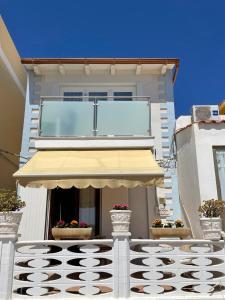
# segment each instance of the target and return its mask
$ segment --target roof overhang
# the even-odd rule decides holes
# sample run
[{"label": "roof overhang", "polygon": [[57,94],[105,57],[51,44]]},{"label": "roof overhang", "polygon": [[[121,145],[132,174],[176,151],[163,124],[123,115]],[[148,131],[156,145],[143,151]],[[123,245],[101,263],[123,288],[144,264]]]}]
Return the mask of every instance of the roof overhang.
[{"label": "roof overhang", "polygon": [[73,66],[73,68],[83,68],[83,66],[86,66],[86,72],[89,67],[101,70],[105,67],[105,68],[109,69],[112,75],[115,74],[115,70],[125,69],[126,70],[134,70],[137,75],[141,74],[143,70],[143,74],[152,73],[161,74],[165,74],[167,69],[174,69],[173,77],[173,81],[175,81],[177,74],[179,66],[179,59],[175,58],[24,58],[20,61],[26,65],[26,69],[33,69],[35,65],[35,67],[40,66],[40,70],[44,70],[46,65],[51,69],[59,69],[59,72],[63,73],[67,70],[71,70]]}]

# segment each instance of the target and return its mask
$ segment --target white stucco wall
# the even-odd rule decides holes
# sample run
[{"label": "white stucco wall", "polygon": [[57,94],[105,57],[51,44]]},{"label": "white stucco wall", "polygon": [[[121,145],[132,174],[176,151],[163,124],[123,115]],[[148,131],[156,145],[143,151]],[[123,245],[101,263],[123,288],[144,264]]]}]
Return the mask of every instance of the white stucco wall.
[{"label": "white stucco wall", "polygon": [[31,188],[19,186],[18,189],[18,193],[22,200],[26,202],[26,206],[23,210],[23,214],[21,222],[19,229],[20,240],[43,240],[45,233],[46,215],[47,193],[47,189],[43,188]]},{"label": "white stucco wall", "polygon": [[[133,189],[129,189],[128,193],[129,195],[129,207],[132,211],[130,230],[132,234],[132,238],[148,238],[149,219],[148,214],[148,201],[147,188],[138,187]],[[150,199],[152,200],[150,205],[155,207],[155,197],[154,199]]]},{"label": "white stucco wall", "polygon": [[193,235],[196,239],[201,237],[201,232],[199,227],[198,216],[198,208],[200,204],[201,199],[200,201],[199,183],[197,161],[195,145],[195,138],[192,127],[189,127],[184,130],[176,134],[177,159],[178,184],[181,207],[183,212],[183,216],[187,224],[192,230]]},{"label": "white stucco wall", "polygon": [[225,123],[216,124],[212,123],[208,124],[203,123],[199,124],[195,123],[180,131],[176,134],[178,171],[178,178],[180,198],[182,205],[190,219],[190,225],[192,228],[195,237],[201,237],[201,232],[199,226],[199,217],[198,208],[202,201],[214,198],[214,199],[218,199],[218,192],[216,178],[213,150],[214,147],[225,146]]},{"label": "white stucco wall", "polygon": [[123,187],[113,189],[106,187],[101,190],[101,211],[100,216],[101,220],[100,225],[101,226],[100,231],[102,236],[107,238],[111,238],[112,226],[110,218],[109,212],[112,208],[114,204],[119,204],[123,203],[124,204],[128,204],[128,189]]},{"label": "white stucco wall", "polygon": [[[137,76],[134,74],[130,74],[130,72],[124,72],[123,74],[112,76],[106,73],[101,74],[96,72],[92,75],[88,76],[84,74],[67,74],[62,76],[57,72],[50,72],[42,77],[38,76],[35,78],[40,79],[41,77],[41,84],[39,87],[39,91],[42,96],[54,95],[57,96],[63,95],[63,88],[84,87],[92,87],[97,89],[105,86],[106,87],[115,87],[123,86],[128,87],[132,87],[136,89],[136,94],[141,95],[150,96],[152,100],[157,100],[163,97],[159,97],[160,92],[159,81],[160,75],[141,75]],[[35,89],[37,90],[37,86]]]},{"label": "white stucco wall", "polygon": [[213,152],[213,147],[221,146],[225,146],[225,123],[219,124],[204,124],[194,125],[195,138],[196,142],[196,153],[198,165],[199,182],[200,192],[200,197],[201,201],[214,198],[214,199],[218,199],[218,192],[216,178],[214,159]]}]

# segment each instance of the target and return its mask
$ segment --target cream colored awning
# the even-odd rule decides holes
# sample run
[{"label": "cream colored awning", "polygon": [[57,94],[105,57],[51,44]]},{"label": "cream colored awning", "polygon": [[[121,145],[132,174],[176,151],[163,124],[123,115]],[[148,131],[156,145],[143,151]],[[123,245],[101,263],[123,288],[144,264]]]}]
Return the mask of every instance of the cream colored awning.
[{"label": "cream colored awning", "polygon": [[113,188],[124,186],[130,188],[138,186],[147,186],[152,185],[161,186],[163,182],[163,172],[155,160],[150,150],[100,150],[61,151],[39,151],[21,168],[13,175],[18,179],[20,184],[24,186],[33,187],[39,187],[43,186],[51,190],[56,187],[67,188],[74,186],[78,188],[85,188],[89,186],[96,188],[102,188],[106,186]]}]

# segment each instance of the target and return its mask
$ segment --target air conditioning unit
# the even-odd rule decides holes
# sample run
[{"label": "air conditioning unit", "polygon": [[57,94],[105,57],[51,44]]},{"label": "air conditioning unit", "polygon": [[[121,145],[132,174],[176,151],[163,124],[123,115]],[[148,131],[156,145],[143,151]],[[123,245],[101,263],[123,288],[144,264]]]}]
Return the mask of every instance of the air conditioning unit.
[{"label": "air conditioning unit", "polygon": [[192,121],[195,122],[211,120],[219,120],[219,109],[218,105],[200,105],[196,106],[192,106]]}]

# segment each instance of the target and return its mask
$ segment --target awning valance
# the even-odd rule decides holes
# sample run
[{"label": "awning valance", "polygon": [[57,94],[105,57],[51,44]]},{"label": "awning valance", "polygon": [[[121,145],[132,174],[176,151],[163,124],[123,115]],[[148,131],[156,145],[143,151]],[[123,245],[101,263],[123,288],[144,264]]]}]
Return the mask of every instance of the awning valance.
[{"label": "awning valance", "polygon": [[150,150],[88,150],[72,151],[74,150],[63,151],[59,150],[55,151],[39,151],[21,168],[13,175],[19,180],[20,185],[31,187],[39,187],[43,186],[51,190],[56,187],[67,188],[74,186],[78,188],[85,188],[89,186],[96,188],[102,188],[106,186],[113,188],[124,186],[130,188],[138,186],[147,186],[152,185],[161,186],[163,182],[163,172],[155,160]]}]

